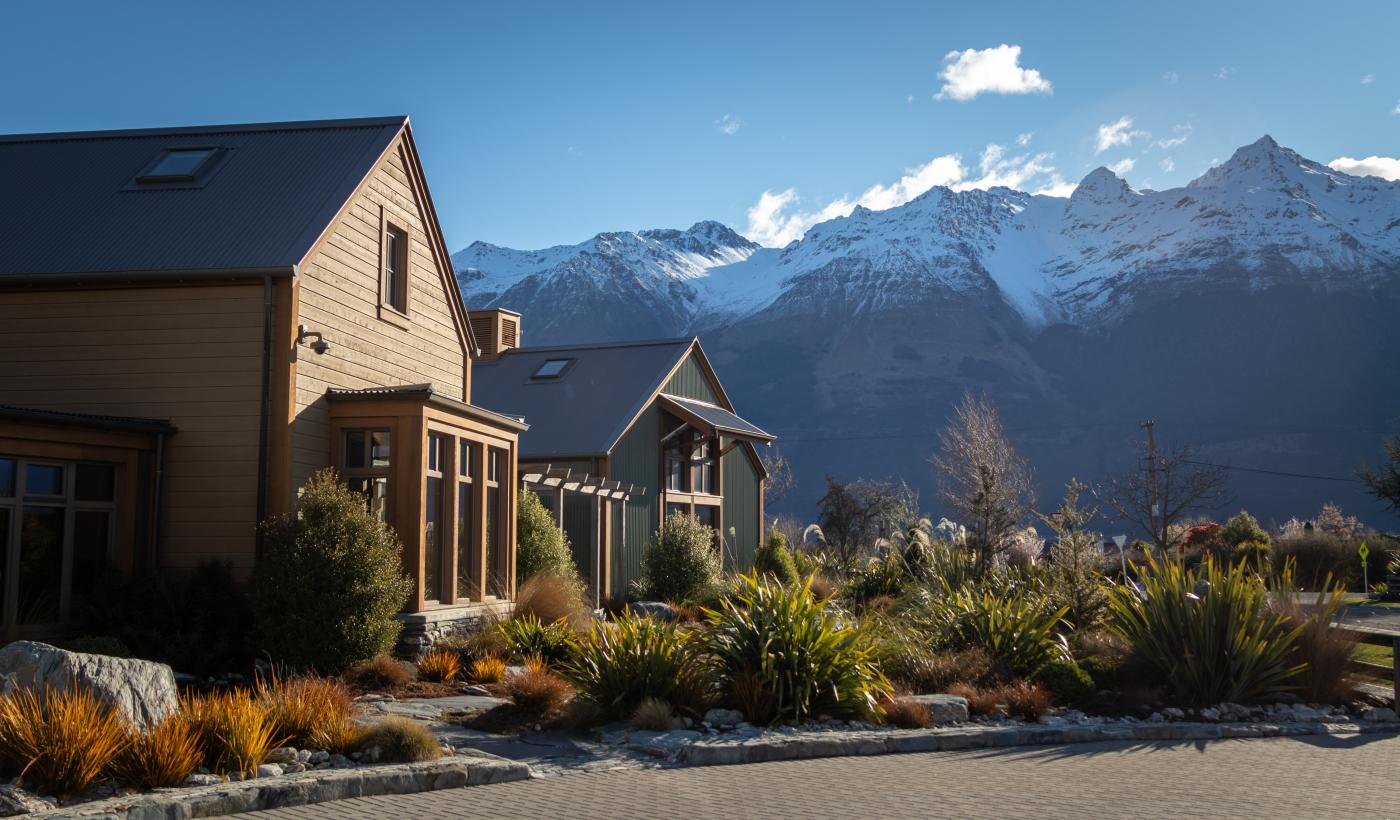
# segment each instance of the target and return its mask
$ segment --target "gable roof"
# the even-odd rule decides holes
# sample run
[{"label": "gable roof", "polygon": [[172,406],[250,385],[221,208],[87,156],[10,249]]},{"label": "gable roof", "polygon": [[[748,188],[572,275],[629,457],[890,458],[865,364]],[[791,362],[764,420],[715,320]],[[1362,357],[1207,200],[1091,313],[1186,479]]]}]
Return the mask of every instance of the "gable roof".
[{"label": "gable roof", "polygon": [[[497,359],[473,361],[472,403],[500,413],[525,417],[531,429],[520,437],[520,451],[523,459],[606,456],[696,343],[696,339],[680,339],[510,349]],[[561,378],[549,380],[531,380],[546,360],[572,360]]]},{"label": "gable roof", "polygon": [[[0,179],[5,180],[5,201],[0,207],[8,241],[0,244],[0,284],[139,279],[166,275],[188,278],[275,274],[290,275],[409,120],[405,116],[383,118],[0,136]],[[219,147],[217,162],[195,185],[139,186],[133,180],[168,148]]]},{"label": "gable roof", "polygon": [[770,442],[776,440],[774,436],[728,410],[711,403],[661,392],[660,397],[663,406],[683,420],[702,429],[707,428],[739,438],[750,441]]}]

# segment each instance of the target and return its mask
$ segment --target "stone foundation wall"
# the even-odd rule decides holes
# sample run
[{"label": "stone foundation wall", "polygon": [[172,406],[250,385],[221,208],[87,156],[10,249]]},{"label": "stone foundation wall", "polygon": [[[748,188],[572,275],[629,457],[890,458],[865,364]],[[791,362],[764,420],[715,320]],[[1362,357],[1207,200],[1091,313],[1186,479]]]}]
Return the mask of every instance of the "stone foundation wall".
[{"label": "stone foundation wall", "polygon": [[430,649],[438,640],[451,635],[475,633],[492,624],[510,617],[515,606],[512,601],[494,601],[496,602],[476,603],[415,613],[402,613],[395,618],[403,625],[394,654],[406,659],[415,660]]}]

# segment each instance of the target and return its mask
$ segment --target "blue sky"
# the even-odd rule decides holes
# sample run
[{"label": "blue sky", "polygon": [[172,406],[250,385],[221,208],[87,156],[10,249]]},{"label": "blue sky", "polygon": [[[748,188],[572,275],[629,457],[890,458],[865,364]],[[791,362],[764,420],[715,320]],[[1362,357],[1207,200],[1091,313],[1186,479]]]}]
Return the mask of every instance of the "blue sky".
[{"label": "blue sky", "polygon": [[227,4],[50,1],[6,5],[0,133],[410,114],[448,243],[455,250],[476,239],[525,248],[577,242],[603,230],[680,226],[714,218],[776,244],[855,202],[894,205],[935,182],[982,186],[998,180],[1036,191],[1073,183],[1097,165],[1117,166],[1135,187],[1179,186],[1265,132],[1314,160],[1378,158],[1362,168],[1400,175],[1400,52],[1394,45],[1400,8],[1396,3],[883,3],[495,3],[243,2]]}]

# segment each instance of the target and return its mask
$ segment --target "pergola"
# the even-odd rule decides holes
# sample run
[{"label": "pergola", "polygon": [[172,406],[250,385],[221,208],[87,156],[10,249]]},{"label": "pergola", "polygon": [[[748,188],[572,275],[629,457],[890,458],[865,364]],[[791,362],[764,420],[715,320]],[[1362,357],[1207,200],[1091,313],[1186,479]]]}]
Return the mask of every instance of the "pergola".
[{"label": "pergola", "polygon": [[589,525],[594,602],[602,598],[602,590],[609,587],[610,564],[607,545],[614,540],[620,541],[625,538],[626,514],[612,515],[613,503],[622,511],[630,497],[645,495],[646,487],[592,475],[584,471],[568,467],[556,467],[551,464],[521,465],[521,482],[530,487],[543,499],[552,498],[551,507],[560,530],[565,529],[565,498],[568,493],[592,497],[594,501],[589,507],[590,516]]}]

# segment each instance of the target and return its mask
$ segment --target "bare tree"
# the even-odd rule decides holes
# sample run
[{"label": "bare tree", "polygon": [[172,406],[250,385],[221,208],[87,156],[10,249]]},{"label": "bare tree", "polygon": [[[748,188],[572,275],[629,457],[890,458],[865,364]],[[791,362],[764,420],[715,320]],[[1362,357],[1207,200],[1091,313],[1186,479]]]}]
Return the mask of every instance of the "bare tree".
[{"label": "bare tree", "polygon": [[1378,468],[1363,467],[1359,472],[1359,476],[1366,485],[1369,493],[1380,501],[1386,504],[1393,510],[1400,512],[1400,437],[1393,436],[1387,438],[1384,444],[1385,462]]},{"label": "bare tree", "polygon": [[760,461],[768,475],[762,488],[765,506],[785,497],[795,486],[795,480],[789,463],[779,447],[770,446],[759,452]]},{"label": "bare tree", "polygon": [[1158,550],[1164,552],[1174,547],[1172,527],[1194,513],[1214,508],[1227,501],[1225,468],[1196,461],[1192,448],[1180,446],[1159,451],[1152,436],[1151,422],[1144,425],[1148,432],[1147,448],[1138,469],[1112,480],[1097,492],[1120,517],[1144,530]]},{"label": "bare tree", "polygon": [[862,480],[844,483],[827,476],[828,490],[818,502],[818,531],[827,547],[832,551],[842,571],[849,571],[858,557],[872,549],[879,538],[889,538],[904,521],[917,514],[918,498],[914,491],[902,483]]},{"label": "bare tree", "polygon": [[936,473],[941,498],[967,528],[967,542],[975,557],[975,571],[979,577],[985,574],[999,556],[1011,547],[1019,530],[1035,504],[1033,476],[1029,463],[1018,454],[1007,439],[996,407],[987,399],[967,392],[939,436],[939,452],[930,458]]}]

